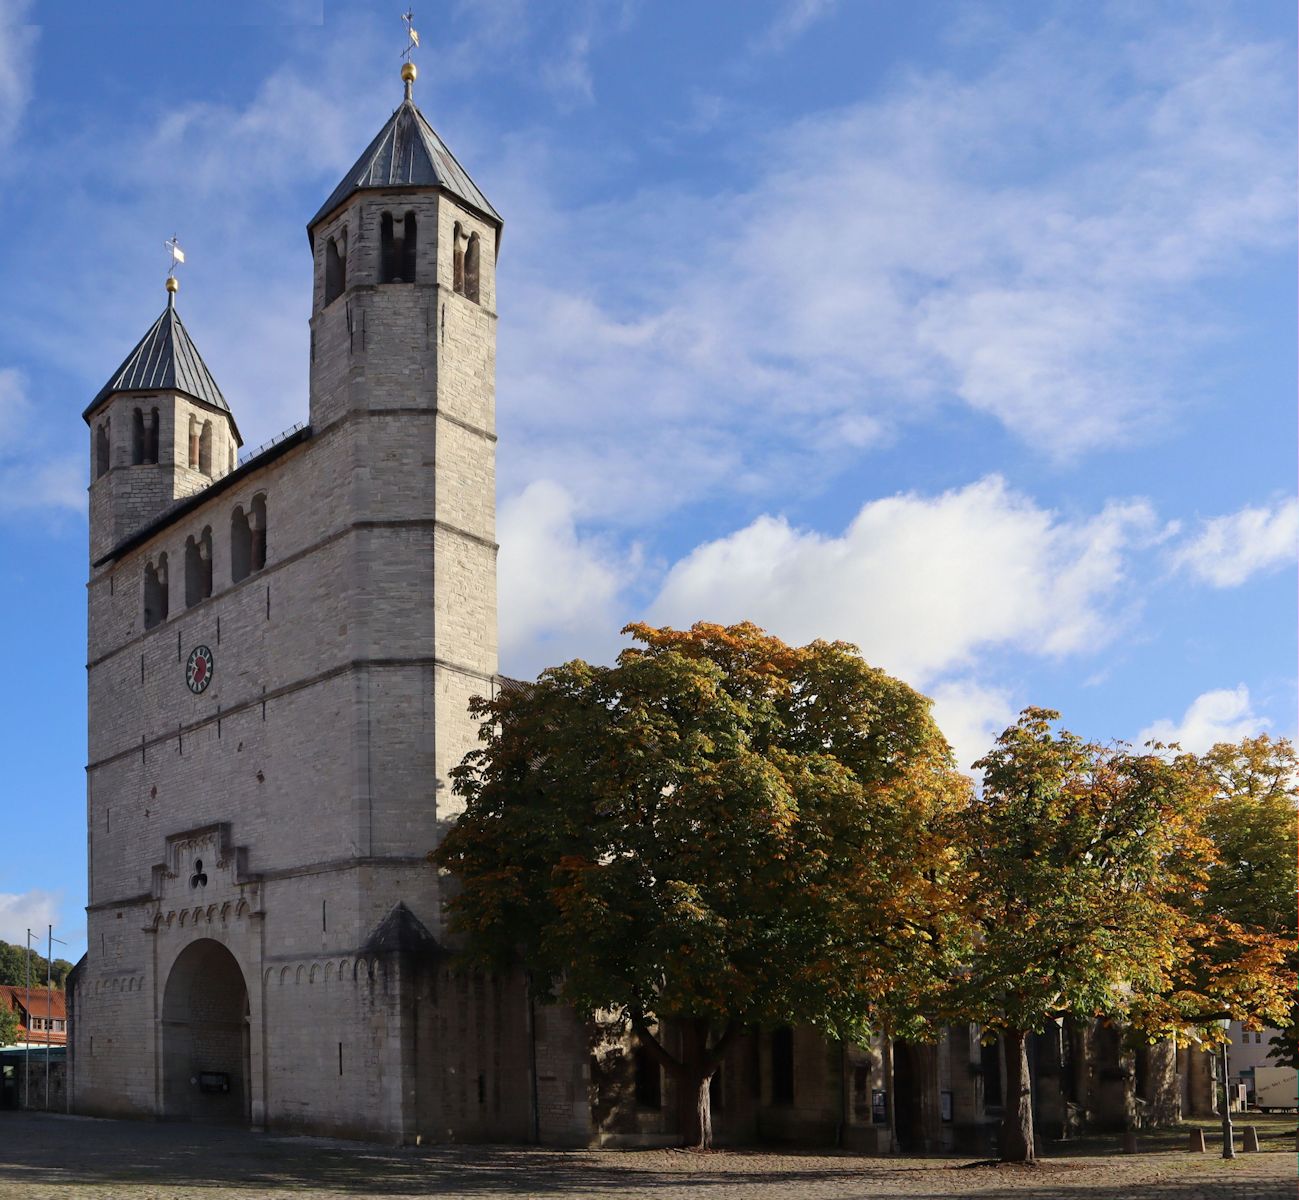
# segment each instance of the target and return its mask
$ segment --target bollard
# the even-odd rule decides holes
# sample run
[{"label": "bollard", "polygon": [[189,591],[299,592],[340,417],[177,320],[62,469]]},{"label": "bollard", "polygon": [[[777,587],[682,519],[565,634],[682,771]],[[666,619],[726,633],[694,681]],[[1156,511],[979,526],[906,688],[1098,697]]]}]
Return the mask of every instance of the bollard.
[{"label": "bollard", "polygon": [[1205,1152],[1205,1138],[1203,1129],[1198,1128],[1194,1128],[1189,1131],[1188,1146],[1188,1151],[1193,1152]]},{"label": "bollard", "polygon": [[1124,1132],[1122,1142],[1122,1152],[1125,1154],[1133,1154],[1137,1153],[1137,1136],[1135,1132]]},{"label": "bollard", "polygon": [[1245,1152],[1259,1152],[1259,1144],[1257,1126],[1243,1126],[1243,1141],[1242,1150]]}]

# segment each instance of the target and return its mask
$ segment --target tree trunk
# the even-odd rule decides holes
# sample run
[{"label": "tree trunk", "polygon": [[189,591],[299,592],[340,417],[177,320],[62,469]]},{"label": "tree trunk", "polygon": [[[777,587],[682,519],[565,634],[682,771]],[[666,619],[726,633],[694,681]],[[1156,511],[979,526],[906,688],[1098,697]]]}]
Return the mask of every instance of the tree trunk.
[{"label": "tree trunk", "polygon": [[679,1059],[666,1051],[650,1028],[643,1010],[631,1009],[628,1015],[639,1042],[671,1076],[676,1083],[678,1120],[685,1146],[703,1149],[712,1148],[711,1082],[722,1061],[727,1046],[741,1028],[733,1021],[729,1021],[718,1041],[709,1047],[711,1023],[707,1018],[679,1018],[683,1051]]},{"label": "tree trunk", "polygon": [[886,1034],[881,1038],[882,1059],[887,1125],[889,1136],[888,1152],[893,1155],[899,1152],[896,1122],[896,1101],[895,1090],[896,1086],[892,1038]]},{"label": "tree trunk", "polygon": [[1001,1033],[1005,1070],[1004,1110],[1000,1140],[1001,1162],[1031,1163],[1035,1161],[1035,1148],[1030,1080],[1027,1055],[1027,1032],[1020,1030],[1007,1031]]},{"label": "tree trunk", "polygon": [[679,1113],[684,1145],[703,1150],[712,1149],[711,1096],[711,1082],[717,1067],[717,1060],[708,1047],[709,1022],[705,1019],[693,1018],[681,1021],[682,1043],[681,1068],[679,1076]]}]

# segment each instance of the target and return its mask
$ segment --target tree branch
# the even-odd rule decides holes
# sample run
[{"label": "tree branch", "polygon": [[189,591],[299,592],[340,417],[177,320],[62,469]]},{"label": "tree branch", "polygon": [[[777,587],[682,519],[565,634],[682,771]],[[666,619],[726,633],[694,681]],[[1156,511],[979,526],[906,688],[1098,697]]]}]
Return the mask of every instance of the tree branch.
[{"label": "tree branch", "polygon": [[684,1066],[681,1061],[667,1051],[651,1031],[646,1021],[644,1013],[636,1009],[629,1009],[628,1013],[633,1030],[641,1044],[662,1067],[674,1075],[681,1075],[684,1071]]}]

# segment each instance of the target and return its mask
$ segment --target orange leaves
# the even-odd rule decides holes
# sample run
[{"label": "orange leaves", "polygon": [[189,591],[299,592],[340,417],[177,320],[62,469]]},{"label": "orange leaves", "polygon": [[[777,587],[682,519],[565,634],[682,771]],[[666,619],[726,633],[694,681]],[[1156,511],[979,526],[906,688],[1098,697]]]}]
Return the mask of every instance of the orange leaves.
[{"label": "orange leaves", "polygon": [[929,818],[957,809],[967,781],[955,774],[925,699],[835,642],[791,648],[752,625],[699,625],[685,631],[628,626],[636,642],[611,669],[576,662],[545,671],[536,685],[477,705],[485,740],[454,775],[467,810],[433,857],[463,884],[450,906],[452,923],[482,948],[518,948],[536,973],[562,980],[566,999],[584,1009],[625,1007],[762,1023],[808,1021],[829,1028],[861,1029],[868,1012],[915,1001],[941,972],[939,926],[950,921],[952,856],[947,836]]}]

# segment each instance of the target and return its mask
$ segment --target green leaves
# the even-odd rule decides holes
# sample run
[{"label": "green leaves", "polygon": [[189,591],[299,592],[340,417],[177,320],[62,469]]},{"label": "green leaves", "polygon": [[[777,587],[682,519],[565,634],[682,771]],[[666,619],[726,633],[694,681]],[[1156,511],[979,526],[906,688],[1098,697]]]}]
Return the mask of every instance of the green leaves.
[{"label": "green leaves", "polygon": [[499,961],[517,952],[536,974],[559,980],[562,997],[586,1013],[624,1008],[653,1014],[768,1025],[804,1022],[838,1034],[907,1021],[917,997],[943,977],[935,911],[951,903],[937,881],[952,865],[945,841],[930,831],[931,817],[952,811],[966,790],[921,695],[863,662],[850,646],[820,642],[794,649],[754,627],[697,625],[689,631],[628,627],[638,642],[611,669],[575,662],[546,671],[533,689],[479,704],[483,744],[454,775],[467,810],[433,857],[462,882],[450,916],[477,956]]},{"label": "green leaves", "polygon": [[977,933],[956,1007],[965,1017],[1003,1028],[1037,1030],[1052,1013],[1122,1016],[1152,1035],[1196,1027],[1222,1014],[1260,1022],[1275,1014],[1286,977],[1278,968],[1284,951],[1267,922],[1294,921],[1293,751],[1260,738],[1217,748],[1202,760],[1167,747],[1099,746],[1054,726],[1058,713],[1028,708],[984,759],[984,794],[967,805],[962,821],[971,920]]}]

